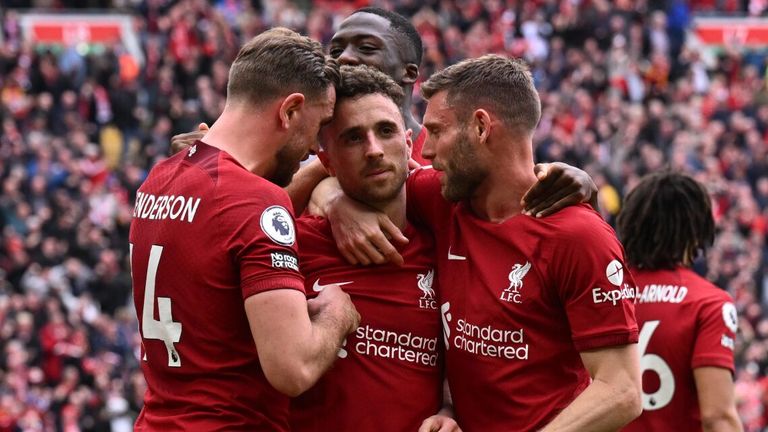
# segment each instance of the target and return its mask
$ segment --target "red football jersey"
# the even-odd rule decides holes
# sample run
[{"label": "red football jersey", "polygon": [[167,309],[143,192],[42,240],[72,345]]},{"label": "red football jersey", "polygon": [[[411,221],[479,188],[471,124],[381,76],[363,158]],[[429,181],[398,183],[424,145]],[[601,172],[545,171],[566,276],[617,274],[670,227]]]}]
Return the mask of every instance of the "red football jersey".
[{"label": "red football jersey", "polygon": [[399,250],[405,261],[404,266],[350,266],[337,250],[329,225],[325,219],[301,217],[298,221],[298,230],[301,247],[300,257],[308,295],[315,296],[325,285],[338,284],[349,294],[361,316],[360,327],[347,337],[336,362],[314,387],[293,401],[291,407],[291,427],[296,432],[359,431],[416,431],[423,420],[439,411],[442,399],[442,382],[440,324],[436,298],[437,284],[434,278],[434,250],[431,236],[412,227],[404,230],[411,242]]},{"label": "red football jersey", "polygon": [[134,298],[142,339],[141,366],[148,385],[143,408],[136,423],[136,430],[287,430],[289,399],[270,386],[261,369],[243,304],[247,297],[269,290],[286,288],[304,291],[303,279],[299,273],[291,204],[283,189],[247,171],[228,154],[198,141],[193,147],[157,165],[138,191],[130,235]]},{"label": "red football jersey", "polygon": [[736,309],[729,294],[713,285],[689,269],[680,267],[674,270],[645,271],[633,269],[638,288],[636,307],[638,323],[641,327],[639,345],[643,375],[643,414],[623,430],[630,431],[702,431],[697,391],[692,369],[708,366],[718,367],[734,371],[734,345],[738,322]]},{"label": "red football jersey", "polygon": [[439,176],[433,169],[420,169],[411,174],[407,182],[409,213],[426,221],[435,231],[441,287],[439,294],[446,347],[446,371],[453,398],[457,421],[464,431],[521,431],[538,430],[550,421],[589,385],[590,378],[581,361],[580,351],[637,342],[638,332],[632,305],[635,289],[632,277],[624,268],[623,249],[611,228],[587,205],[574,206],[542,219],[519,215],[497,224],[477,218],[466,204],[450,204],[440,196]]}]

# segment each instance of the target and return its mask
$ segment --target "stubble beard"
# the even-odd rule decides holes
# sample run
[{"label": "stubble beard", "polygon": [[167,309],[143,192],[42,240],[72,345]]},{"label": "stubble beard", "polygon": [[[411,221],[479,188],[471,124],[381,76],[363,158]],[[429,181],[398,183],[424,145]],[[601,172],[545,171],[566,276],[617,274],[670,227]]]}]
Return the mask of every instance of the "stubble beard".
[{"label": "stubble beard", "polygon": [[276,168],[269,180],[273,183],[281,187],[289,185],[292,180],[293,176],[297,170],[301,160],[306,153],[301,138],[297,136],[291,138],[286,145],[279,150],[276,155]]},{"label": "stubble beard", "polygon": [[479,164],[476,153],[469,139],[468,134],[465,130],[457,138],[450,152],[450,156],[445,165],[443,183],[441,187],[441,191],[445,199],[452,202],[459,202],[470,198],[488,175],[488,170]]}]

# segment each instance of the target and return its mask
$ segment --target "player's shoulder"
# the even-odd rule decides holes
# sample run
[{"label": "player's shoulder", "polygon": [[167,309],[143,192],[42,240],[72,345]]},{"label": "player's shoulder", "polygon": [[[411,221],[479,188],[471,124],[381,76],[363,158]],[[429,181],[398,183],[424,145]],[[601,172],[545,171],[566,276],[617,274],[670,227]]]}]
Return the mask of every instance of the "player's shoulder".
[{"label": "player's shoulder", "polygon": [[253,204],[268,206],[274,204],[290,207],[290,199],[283,188],[258,175],[251,172],[246,169],[226,153],[222,152],[218,158],[216,183],[219,196],[247,202]]},{"label": "player's shoulder", "polygon": [[430,165],[424,165],[426,166],[421,166],[414,169],[409,172],[408,181],[410,183],[430,183],[439,182],[440,172],[436,170]]},{"label": "player's shoulder", "polygon": [[705,278],[699,275],[689,268],[681,268],[679,271],[693,299],[696,299],[702,302],[709,302],[720,303],[733,302],[733,299],[729,293]]},{"label": "player's shoulder", "polygon": [[330,223],[326,218],[313,215],[302,215],[296,219],[297,230],[300,237],[310,237],[325,236],[331,233]]},{"label": "player's shoulder", "polygon": [[567,207],[547,217],[535,219],[537,224],[544,228],[545,235],[571,241],[583,241],[590,242],[607,235],[615,237],[615,233],[608,223],[590,206],[584,203]]}]

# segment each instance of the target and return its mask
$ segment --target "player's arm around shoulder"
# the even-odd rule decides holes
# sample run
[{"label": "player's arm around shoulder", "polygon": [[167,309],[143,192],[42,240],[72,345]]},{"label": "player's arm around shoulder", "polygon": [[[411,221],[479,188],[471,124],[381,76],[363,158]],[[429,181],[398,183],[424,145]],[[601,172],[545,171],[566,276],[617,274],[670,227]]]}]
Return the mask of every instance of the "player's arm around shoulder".
[{"label": "player's arm around shoulder", "polygon": [[331,365],[344,337],[356,329],[360,318],[348,295],[334,284],[325,288],[316,298],[307,301],[301,291],[290,289],[280,289],[262,292],[251,296],[245,300],[245,308],[252,334],[257,348],[262,369],[271,385],[281,392],[289,396],[297,396],[310,388]]},{"label": "player's arm around shoulder", "polygon": [[640,415],[642,410],[639,357],[636,344],[629,344],[581,352],[581,358],[592,379],[590,385],[564,410],[541,431],[553,432],[578,431],[616,431]]},{"label": "player's arm around shoulder", "polygon": [[704,432],[731,432],[743,430],[736,407],[733,376],[729,369],[718,367],[701,367],[693,369],[701,415],[702,426]]},{"label": "player's arm around shoulder", "polygon": [[734,368],[733,346],[738,328],[738,315],[731,296],[712,285],[711,290],[716,295],[700,309],[696,346],[694,356],[693,373],[700,409],[702,427],[705,432],[730,432],[743,430],[736,406],[733,372]]},{"label": "player's arm around shoulder", "polygon": [[573,341],[592,380],[585,390],[543,430],[548,431],[616,431],[638,416],[642,412],[640,363],[637,345],[637,325],[632,304],[635,283],[630,273],[624,271],[624,252],[613,231],[596,212],[583,205],[570,207],[541,221],[545,224],[551,218],[552,227],[547,231],[558,239],[551,246],[554,259],[552,268],[559,295],[570,323]]},{"label": "player's arm around shoulder", "polygon": [[[295,242],[295,226],[288,199],[284,191],[265,181],[253,181],[234,189],[223,184],[216,227],[224,233],[224,248],[237,264],[246,314],[264,374],[273,387],[286,395],[295,396],[310,388],[333,361],[343,338],[357,327],[359,317],[348,295],[337,286],[330,286],[314,300],[306,301],[297,261],[298,248]],[[230,186],[236,181],[228,179]]]}]

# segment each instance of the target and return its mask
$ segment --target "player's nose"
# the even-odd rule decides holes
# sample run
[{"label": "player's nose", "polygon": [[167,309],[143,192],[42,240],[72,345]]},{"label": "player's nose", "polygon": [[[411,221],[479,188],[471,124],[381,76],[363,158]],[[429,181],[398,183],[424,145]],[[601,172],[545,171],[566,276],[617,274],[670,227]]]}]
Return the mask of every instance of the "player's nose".
[{"label": "player's nose", "polygon": [[377,158],[382,157],[384,152],[382,143],[371,133],[368,138],[366,148],[366,156],[370,158]]},{"label": "player's nose", "polygon": [[358,56],[354,54],[352,46],[347,46],[341,54],[337,59],[340,64],[345,65],[360,65],[360,60]]}]

